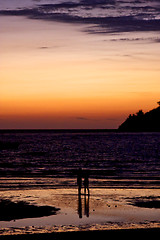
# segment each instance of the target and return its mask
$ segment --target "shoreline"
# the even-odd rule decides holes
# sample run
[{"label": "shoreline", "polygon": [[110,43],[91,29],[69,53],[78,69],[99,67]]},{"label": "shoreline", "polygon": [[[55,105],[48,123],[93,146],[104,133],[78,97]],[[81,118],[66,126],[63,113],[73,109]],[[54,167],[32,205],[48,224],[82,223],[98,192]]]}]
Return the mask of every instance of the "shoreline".
[{"label": "shoreline", "polygon": [[45,240],[56,239],[58,240],[68,238],[71,240],[71,239],[75,239],[77,237],[84,238],[102,237],[106,236],[107,237],[122,237],[128,239],[128,237],[132,236],[133,237],[139,237],[141,233],[142,235],[143,233],[143,239],[144,237],[148,237],[159,236],[156,234],[160,234],[160,228],[140,228],[136,229],[128,229],[100,230],[83,231],[63,232],[54,232],[50,233],[32,234],[12,235],[6,235],[0,236],[0,240],[41,240],[41,239]]}]

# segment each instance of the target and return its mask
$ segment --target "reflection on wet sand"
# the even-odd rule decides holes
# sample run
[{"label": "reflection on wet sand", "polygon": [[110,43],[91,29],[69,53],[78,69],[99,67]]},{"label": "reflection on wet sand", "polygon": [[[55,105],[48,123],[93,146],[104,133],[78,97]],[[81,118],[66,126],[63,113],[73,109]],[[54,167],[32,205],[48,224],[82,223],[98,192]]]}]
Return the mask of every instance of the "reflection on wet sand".
[{"label": "reflection on wet sand", "polygon": [[61,209],[56,215],[52,215],[47,217],[27,218],[14,221],[0,221],[0,227],[1,235],[11,234],[32,233],[43,233],[56,231],[87,230],[97,230],[133,228],[144,228],[159,227],[160,217],[160,210],[159,205],[160,198],[159,189],[133,189],[120,189],[90,188],[90,195],[84,193],[84,188],[79,196],[77,189],[71,189],[56,188],[58,189],[20,190],[0,191],[1,199],[9,199],[15,203],[25,201],[36,206],[54,206]]},{"label": "reflection on wet sand", "polygon": [[[82,186],[82,178],[84,178],[84,183],[83,181],[84,187],[84,195],[83,193],[84,199],[84,215],[88,217],[89,217],[89,177],[89,172],[85,170],[85,171],[80,168],[79,169],[77,173],[77,177],[78,193],[78,212],[79,218],[82,218],[82,196],[81,192]],[[88,194],[86,194],[86,190],[88,193]]]},{"label": "reflection on wet sand", "polygon": [[78,194],[78,212],[79,218],[82,218],[82,195],[84,199],[84,215],[87,217],[89,217],[89,194],[83,194],[85,195]]},{"label": "reflection on wet sand", "polygon": [[87,196],[85,193],[84,200],[84,207],[85,205],[84,213],[88,218],[89,216],[89,193]]}]

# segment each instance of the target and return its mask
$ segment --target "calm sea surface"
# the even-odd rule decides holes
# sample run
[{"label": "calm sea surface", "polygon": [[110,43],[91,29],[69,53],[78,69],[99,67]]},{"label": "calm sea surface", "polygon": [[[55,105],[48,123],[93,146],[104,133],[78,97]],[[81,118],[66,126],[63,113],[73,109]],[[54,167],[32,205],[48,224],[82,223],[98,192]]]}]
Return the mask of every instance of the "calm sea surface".
[{"label": "calm sea surface", "polygon": [[76,172],[79,167],[85,170],[89,170],[90,178],[90,186],[109,187],[115,186],[120,187],[152,187],[156,188],[160,187],[160,133],[127,133],[105,132],[98,132],[48,131],[16,131],[12,132],[0,132],[0,138],[1,144],[5,142],[14,143],[19,143],[18,148],[11,147],[7,149],[0,148],[0,188],[24,188],[49,187],[53,188],[59,186],[76,186]]}]

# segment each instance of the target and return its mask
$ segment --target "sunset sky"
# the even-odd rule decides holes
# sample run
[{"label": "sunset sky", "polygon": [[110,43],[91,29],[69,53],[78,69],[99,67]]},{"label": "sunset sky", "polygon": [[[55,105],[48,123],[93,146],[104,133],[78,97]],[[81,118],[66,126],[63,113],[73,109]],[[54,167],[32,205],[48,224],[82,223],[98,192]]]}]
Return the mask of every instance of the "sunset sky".
[{"label": "sunset sky", "polygon": [[0,129],[24,129],[32,128],[45,129],[96,128],[100,129],[109,128],[116,128],[125,120],[128,115],[137,112],[140,108],[145,112],[158,106],[155,102],[160,101],[160,1],[155,1],[99,0],[75,0],[70,2],[66,0],[0,0],[0,51],[1,55],[0,66]]}]

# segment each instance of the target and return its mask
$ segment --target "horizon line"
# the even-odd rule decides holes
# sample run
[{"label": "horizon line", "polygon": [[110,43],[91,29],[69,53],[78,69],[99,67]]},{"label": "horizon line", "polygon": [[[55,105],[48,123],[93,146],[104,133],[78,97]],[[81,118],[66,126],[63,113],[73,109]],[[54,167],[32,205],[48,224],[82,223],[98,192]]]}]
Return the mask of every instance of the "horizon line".
[{"label": "horizon line", "polygon": [[14,128],[16,129],[0,129],[0,131],[114,131],[118,130],[117,128],[111,129],[98,129],[100,128],[94,129],[85,128],[83,129],[79,128],[67,129],[69,128],[56,129],[52,128],[54,129],[46,129],[48,128],[44,129],[46,128],[42,129],[38,129],[34,128],[27,129],[23,128],[25,129],[18,129]]}]

